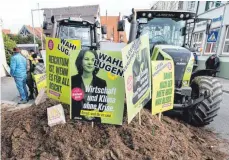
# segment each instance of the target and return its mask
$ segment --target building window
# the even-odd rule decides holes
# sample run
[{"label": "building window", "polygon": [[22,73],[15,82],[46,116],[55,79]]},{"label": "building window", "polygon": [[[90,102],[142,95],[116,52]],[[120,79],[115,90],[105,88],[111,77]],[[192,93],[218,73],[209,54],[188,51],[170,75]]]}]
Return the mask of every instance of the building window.
[{"label": "building window", "polygon": [[[218,42],[218,37],[216,41],[217,42],[207,42],[206,48],[205,51],[206,54],[215,54],[217,51],[218,46],[217,48],[218,45],[217,40]],[[215,28],[217,29],[213,29],[209,32],[211,33],[211,31],[218,31],[219,33],[219,28]],[[205,37],[208,38],[208,37],[209,36]]]},{"label": "building window", "polygon": [[221,6],[221,1],[216,1],[215,3],[215,7],[217,7]]},{"label": "building window", "polygon": [[203,32],[199,33],[199,42],[202,42],[203,38]]},{"label": "building window", "polygon": [[195,5],[196,1],[190,1],[189,3],[188,1],[188,6],[187,10],[190,11],[194,11],[195,7]]},{"label": "building window", "polygon": [[205,11],[207,11],[211,9],[219,7],[221,5],[221,1],[206,1]]},{"label": "building window", "polygon": [[194,33],[193,38],[193,44],[196,49],[200,52],[202,51],[203,38],[203,34],[205,33],[201,32],[197,32],[199,33]]},{"label": "building window", "polygon": [[226,37],[225,36],[224,46],[223,53],[225,54],[229,54],[229,26],[227,26]]},{"label": "building window", "polygon": [[194,33],[194,40],[193,38],[194,42],[195,43],[201,42],[202,44],[203,36],[203,32],[198,32],[200,33]]}]

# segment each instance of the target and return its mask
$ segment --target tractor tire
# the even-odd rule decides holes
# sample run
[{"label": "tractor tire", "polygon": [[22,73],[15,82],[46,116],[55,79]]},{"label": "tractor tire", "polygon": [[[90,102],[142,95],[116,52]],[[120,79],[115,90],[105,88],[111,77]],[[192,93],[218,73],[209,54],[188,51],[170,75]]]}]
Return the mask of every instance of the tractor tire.
[{"label": "tractor tire", "polygon": [[193,86],[197,86],[198,87],[196,88],[192,88],[194,89],[193,91],[194,93],[197,88],[197,93],[199,95],[205,91],[208,90],[210,91],[210,97],[209,97],[198,104],[193,108],[195,109],[191,111],[191,124],[198,127],[202,127],[209,124],[213,121],[214,117],[218,116],[217,115],[217,113],[220,108],[220,104],[222,100],[222,94],[223,94],[222,90],[222,86],[219,81],[215,78],[214,77],[202,76],[197,76],[193,81],[191,87]]}]

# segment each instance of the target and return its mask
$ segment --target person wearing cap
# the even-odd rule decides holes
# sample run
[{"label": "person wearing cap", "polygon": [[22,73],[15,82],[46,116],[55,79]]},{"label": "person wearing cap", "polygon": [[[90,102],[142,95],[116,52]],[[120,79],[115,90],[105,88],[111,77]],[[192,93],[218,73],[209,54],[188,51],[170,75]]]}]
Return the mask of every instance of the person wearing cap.
[{"label": "person wearing cap", "polygon": [[28,102],[28,94],[26,86],[27,73],[27,65],[26,58],[24,57],[20,54],[20,50],[18,48],[14,48],[13,51],[14,53],[12,57],[11,56],[10,65],[10,73],[11,75],[14,79],[18,90],[20,94],[21,100],[20,99],[19,104],[24,104]]},{"label": "person wearing cap", "polygon": [[29,54],[29,58],[34,66],[35,65],[38,63],[37,54],[33,51],[35,50],[30,50]]},{"label": "person wearing cap", "polygon": [[41,53],[42,49],[39,49],[38,53],[37,54],[38,59],[41,59],[42,58],[42,54]]},{"label": "person wearing cap", "polygon": [[29,57],[29,55],[28,51],[24,50],[21,50],[21,54],[26,58],[27,62],[27,78],[26,83],[29,89],[29,93],[30,92],[28,99],[29,97],[29,101],[30,100],[34,99],[33,92],[34,94],[34,81],[32,77],[32,73],[33,73],[35,65],[34,67],[34,65]]},{"label": "person wearing cap", "polygon": [[32,55],[36,54],[35,53],[33,49],[31,49],[29,54]]}]

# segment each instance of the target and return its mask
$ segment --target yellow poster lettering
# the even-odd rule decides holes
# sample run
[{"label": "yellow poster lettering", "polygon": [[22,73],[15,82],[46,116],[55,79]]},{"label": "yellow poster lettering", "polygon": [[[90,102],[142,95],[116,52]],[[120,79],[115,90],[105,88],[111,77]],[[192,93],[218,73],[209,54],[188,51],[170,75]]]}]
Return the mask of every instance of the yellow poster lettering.
[{"label": "yellow poster lettering", "polygon": [[38,92],[39,94],[40,90],[47,87],[46,80],[46,73],[42,74],[40,74],[34,75],[35,82],[37,87]]},{"label": "yellow poster lettering", "polygon": [[81,110],[80,114],[81,116],[96,117],[107,118],[111,118],[112,117],[112,113],[110,112],[103,112],[95,111]]}]

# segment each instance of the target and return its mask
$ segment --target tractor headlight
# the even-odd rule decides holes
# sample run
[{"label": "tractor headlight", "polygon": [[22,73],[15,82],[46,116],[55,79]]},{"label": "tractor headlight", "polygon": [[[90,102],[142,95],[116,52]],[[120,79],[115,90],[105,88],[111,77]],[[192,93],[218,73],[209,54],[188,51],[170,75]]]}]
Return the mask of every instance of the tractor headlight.
[{"label": "tractor headlight", "polygon": [[182,14],[181,13],[180,18],[183,18],[184,16],[184,14]]},{"label": "tractor headlight", "polygon": [[186,18],[190,17],[189,16],[189,14],[186,14]]},{"label": "tractor headlight", "polygon": [[146,15],[146,13],[143,13],[142,16],[145,17]]},{"label": "tractor headlight", "polygon": [[148,15],[148,18],[151,18],[152,16],[152,14],[150,12]]}]

